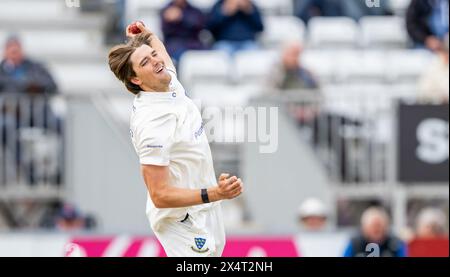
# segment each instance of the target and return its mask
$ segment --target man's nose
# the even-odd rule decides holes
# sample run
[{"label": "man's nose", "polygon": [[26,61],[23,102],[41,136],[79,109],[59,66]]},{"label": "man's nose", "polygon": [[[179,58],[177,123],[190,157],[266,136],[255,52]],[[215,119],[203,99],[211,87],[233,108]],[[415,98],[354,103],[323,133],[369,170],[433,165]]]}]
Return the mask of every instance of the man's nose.
[{"label": "man's nose", "polygon": [[151,60],[152,65],[155,66],[162,62],[161,59],[160,59],[156,57],[152,57]]}]

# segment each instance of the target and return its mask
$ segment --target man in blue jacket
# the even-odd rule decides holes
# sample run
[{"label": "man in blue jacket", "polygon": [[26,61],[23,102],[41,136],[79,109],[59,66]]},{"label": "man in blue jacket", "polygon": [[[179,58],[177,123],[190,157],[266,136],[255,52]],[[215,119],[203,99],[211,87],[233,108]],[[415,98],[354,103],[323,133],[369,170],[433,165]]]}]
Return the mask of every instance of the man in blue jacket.
[{"label": "man in blue jacket", "polygon": [[219,0],[213,7],[209,17],[208,26],[216,41],[213,49],[223,50],[231,54],[241,50],[251,50],[259,48],[256,42],[256,35],[264,30],[261,14],[257,6],[250,0]]},{"label": "man in blue jacket", "polygon": [[0,61],[0,95],[3,93],[18,93],[32,95],[54,95],[57,91],[57,86],[50,73],[40,64],[27,58],[23,52],[22,45],[18,37],[12,36],[7,39],[5,44],[4,59]]},{"label": "man in blue jacket", "polygon": [[406,19],[408,33],[410,36],[416,47],[421,48],[425,47],[433,51],[438,52],[442,50],[444,45],[443,39],[449,31],[449,0],[412,0],[408,8]]},{"label": "man in blue jacket", "polygon": [[407,257],[407,249],[405,243],[389,232],[389,217],[387,213],[384,209],[377,207],[372,207],[363,212],[361,219],[361,228],[360,233],[353,237],[352,237],[345,250],[344,257]]}]

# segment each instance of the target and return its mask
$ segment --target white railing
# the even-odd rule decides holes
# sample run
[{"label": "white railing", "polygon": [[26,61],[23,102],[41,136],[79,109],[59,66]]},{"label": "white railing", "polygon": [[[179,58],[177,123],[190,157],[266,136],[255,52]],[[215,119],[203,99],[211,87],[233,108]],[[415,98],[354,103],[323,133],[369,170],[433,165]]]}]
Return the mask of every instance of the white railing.
[{"label": "white railing", "polygon": [[64,175],[64,137],[63,118],[56,113],[53,105],[54,100],[44,97],[33,97],[1,94],[0,97],[0,187],[6,188],[14,186],[30,186],[51,185],[58,186],[62,184]]}]

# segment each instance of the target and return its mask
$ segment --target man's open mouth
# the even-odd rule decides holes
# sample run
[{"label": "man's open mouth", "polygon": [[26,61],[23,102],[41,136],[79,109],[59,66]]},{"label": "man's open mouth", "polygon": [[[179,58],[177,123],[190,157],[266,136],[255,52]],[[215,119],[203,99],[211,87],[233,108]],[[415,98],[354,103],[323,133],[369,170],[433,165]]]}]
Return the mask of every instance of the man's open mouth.
[{"label": "man's open mouth", "polygon": [[164,66],[162,65],[158,66],[158,68],[156,69],[156,73],[158,74],[162,72],[164,70]]}]

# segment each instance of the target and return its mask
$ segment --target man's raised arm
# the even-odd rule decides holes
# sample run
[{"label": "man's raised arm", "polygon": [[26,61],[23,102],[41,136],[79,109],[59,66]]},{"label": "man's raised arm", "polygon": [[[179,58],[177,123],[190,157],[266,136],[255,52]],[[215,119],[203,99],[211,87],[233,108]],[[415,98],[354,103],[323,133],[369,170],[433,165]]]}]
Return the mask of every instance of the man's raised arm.
[{"label": "man's raised arm", "polygon": [[[142,33],[148,33],[151,35],[150,38],[150,45],[153,49],[157,51],[164,61],[166,68],[176,73],[176,68],[162,41],[153,33],[148,29],[140,22],[139,21],[135,23],[141,32]],[[128,38],[132,38],[137,35],[130,32],[130,26],[132,25],[128,25],[126,29],[126,35]]]}]

